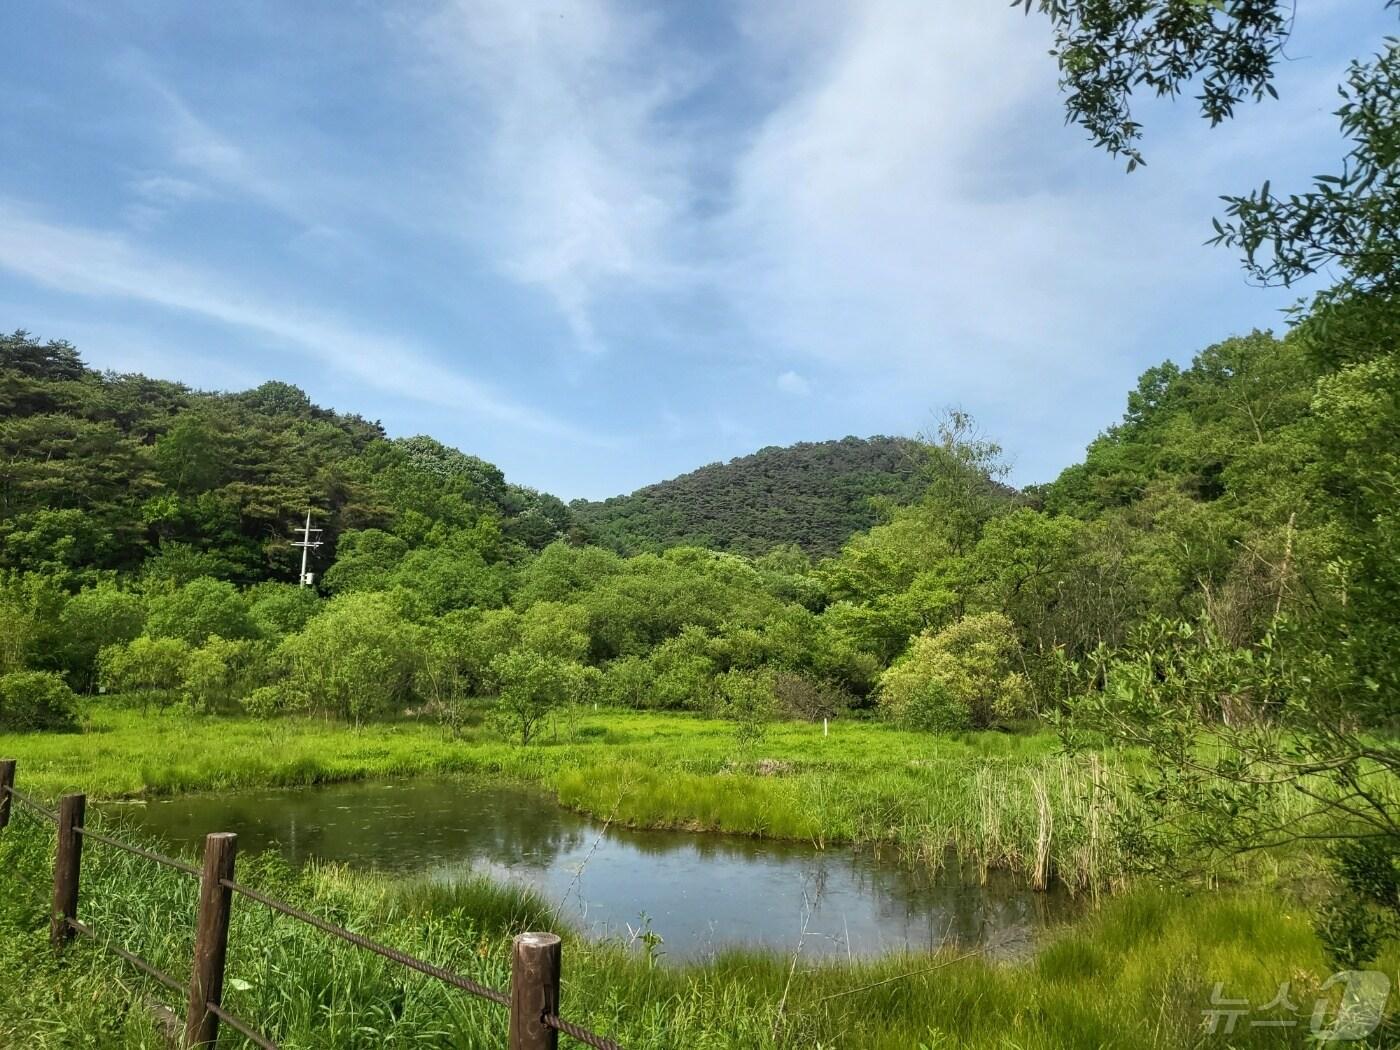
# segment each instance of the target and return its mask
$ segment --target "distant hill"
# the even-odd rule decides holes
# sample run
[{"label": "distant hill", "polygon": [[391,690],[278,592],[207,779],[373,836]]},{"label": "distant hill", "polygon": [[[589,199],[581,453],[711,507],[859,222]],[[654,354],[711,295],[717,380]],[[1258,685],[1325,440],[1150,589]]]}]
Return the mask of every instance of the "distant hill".
[{"label": "distant hill", "polygon": [[269,579],[297,579],[300,553],[288,542],[309,509],[321,534],[320,565],[331,564],[344,531],[370,532],[394,550],[457,536],[470,547],[477,523],[487,517],[499,527],[478,529],[479,535],[501,537],[490,557],[506,560],[517,550],[538,550],[568,532],[570,513],[558,498],[507,482],[499,468],[424,436],[389,440],[378,422],[316,406],[304,391],[277,380],[237,393],[204,392],[142,375],[100,372],[87,366],[71,343],[40,340],[20,330],[0,337],[0,582],[7,571],[44,572],[67,583],[91,582],[112,571],[177,580],[209,575],[249,584]]},{"label": "distant hill", "polygon": [[576,501],[571,504],[575,523],[592,541],[627,554],[687,544],[746,553],[759,553],[784,544],[796,544],[814,554],[835,552],[849,536],[876,523],[875,496],[906,503],[921,491],[914,458],[915,444],[906,439],[877,436],[764,448],[755,453],[719,463],[602,502]]}]

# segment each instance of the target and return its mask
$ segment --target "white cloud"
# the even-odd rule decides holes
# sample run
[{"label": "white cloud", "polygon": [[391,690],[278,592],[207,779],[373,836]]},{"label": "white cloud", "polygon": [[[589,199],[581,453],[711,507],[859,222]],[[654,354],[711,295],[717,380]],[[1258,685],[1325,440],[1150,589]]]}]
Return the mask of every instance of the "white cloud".
[{"label": "white cloud", "polygon": [[943,372],[946,381],[960,382],[995,359],[1015,356],[1033,342],[1041,350],[1084,335],[1083,297],[1118,261],[1103,237],[1094,201],[1045,190],[1037,172],[1017,170],[1013,140],[1018,125],[1055,81],[1040,38],[1010,12],[990,13],[975,5],[932,12],[916,0],[869,0],[833,24],[833,38],[814,54],[805,85],[772,114],[736,167],[736,198],[724,232],[732,251],[724,281],[755,330],[787,350],[839,363]]},{"label": "white cloud", "polygon": [[135,179],[127,185],[134,199],[123,210],[122,214],[131,228],[142,231],[149,230],[191,202],[202,200],[214,196],[207,187],[188,180],[162,174],[154,174]]},{"label": "white cloud", "polygon": [[811,385],[808,380],[795,371],[788,370],[783,372],[777,377],[776,385],[779,390],[787,394],[800,397],[808,396],[811,392]]},{"label": "white cloud", "polygon": [[654,16],[601,0],[564,0],[547,6],[452,0],[410,27],[435,59],[433,78],[467,104],[468,122],[459,126],[465,151],[482,142],[482,156],[471,166],[487,202],[473,211],[487,222],[467,234],[485,244],[505,274],[549,293],[584,350],[603,349],[594,324],[597,302],[617,288],[661,287],[676,278],[675,250],[691,200],[691,146],[661,129],[660,110],[682,97],[694,85],[697,73],[685,55],[659,45]]},{"label": "white cloud", "polygon": [[[322,55],[296,41],[304,16],[294,13],[233,71],[208,70],[216,91],[191,81],[179,34],[115,40],[117,89],[110,121],[116,184],[126,186],[128,236],[45,223],[0,201],[0,266],[84,295],[120,296],[196,313],[291,346],[375,387],[553,434],[572,431],[531,407],[441,365],[447,346],[365,334],[356,287],[404,288],[426,330],[483,332],[490,343],[465,366],[519,376],[518,356],[543,369],[560,350],[619,348],[611,357],[564,354],[551,373],[573,377],[576,412],[620,412],[635,428],[707,456],[713,438],[775,440],[811,406],[770,396],[807,394],[815,377],[836,430],[913,428],[928,405],[960,401],[1015,445],[1062,461],[1104,422],[1145,355],[1190,352],[1174,342],[1198,313],[1215,335],[1238,276],[1230,256],[1201,249],[1218,191],[1247,187],[1331,140],[1330,92],[1296,90],[1305,67],[1329,90],[1337,71],[1288,62],[1283,102],[1248,108],[1227,129],[1209,133],[1188,100],[1147,111],[1149,168],[1129,178],[1062,122],[1045,21],[997,5],[931,5],[925,0],[788,0],[736,5],[645,5],[626,0],[418,0],[378,13],[327,16],[344,46]],[[229,285],[216,273],[171,262],[169,260],[266,258],[266,280],[327,296],[319,308]],[[1268,321],[1276,300],[1253,299],[1240,282],[1228,316]],[[670,401],[630,397],[640,373]],[[198,205],[199,230],[161,220]],[[140,247],[146,231],[151,245],[188,242],[175,256]],[[339,93],[325,112],[310,88]],[[552,306],[565,325],[535,324]],[[1326,0],[1355,13],[1362,0]]]},{"label": "white cloud", "polygon": [[596,444],[599,440],[464,375],[459,368],[447,369],[433,361],[424,349],[392,336],[378,335],[319,312],[285,304],[231,285],[228,281],[143,253],[115,234],[53,224],[31,217],[22,209],[0,199],[0,267],[76,296],[128,298],[182,311],[259,334],[295,348],[330,367],[382,391],[423,403],[476,414],[497,422],[559,438]]},{"label": "white cloud", "polygon": [[[1158,262],[1136,254],[1153,233],[1180,223],[1180,214],[1131,215],[1124,206],[1028,166],[1027,159],[1057,164],[1061,150],[1083,168],[1100,161],[1074,131],[1059,137],[1059,101],[1042,21],[971,5],[932,12],[924,0],[762,5],[739,15],[746,75],[767,88],[767,110],[730,115],[724,133],[665,116],[670,108],[718,75],[662,32],[658,17],[609,0],[563,0],[548,7],[446,0],[427,18],[402,23],[430,58],[428,84],[462,102],[462,120],[450,126],[474,161],[464,164],[465,192],[480,197],[462,225],[508,277],[548,292],[583,349],[601,349],[600,322],[623,327],[634,321],[625,298],[704,288],[748,329],[741,352],[753,358],[806,358],[864,375],[863,391],[937,388],[941,397],[1030,391],[1036,363],[1057,359],[1056,383],[1064,390],[1099,367],[1083,346],[1124,337]],[[1135,228],[1137,240],[1106,233]]]},{"label": "white cloud", "polygon": [[[266,172],[244,147],[218,131],[188,105],[181,95],[162,80],[139,54],[129,53],[113,63],[114,71],[149,101],[154,102],[155,123],[168,151],[170,162],[184,172],[254,199],[293,218],[301,220],[301,207],[289,191],[289,183]],[[209,192],[209,188],[177,176],[159,176],[147,183],[168,190],[182,185],[186,188],[186,199],[195,192]]]}]

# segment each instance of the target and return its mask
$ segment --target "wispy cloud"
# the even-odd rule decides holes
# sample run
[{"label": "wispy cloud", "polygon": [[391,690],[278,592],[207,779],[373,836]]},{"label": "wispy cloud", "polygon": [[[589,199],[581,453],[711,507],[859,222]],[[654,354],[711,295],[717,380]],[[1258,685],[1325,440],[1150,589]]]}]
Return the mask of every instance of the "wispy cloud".
[{"label": "wispy cloud", "polygon": [[[1246,290],[1231,257],[1202,248],[1218,193],[1321,168],[1338,155],[1330,92],[1340,61],[1378,39],[1374,0],[1330,0],[1300,24],[1291,48],[1310,59],[1279,68],[1283,101],[1245,110],[1227,129],[1209,132],[1187,103],[1150,105],[1149,167],[1129,178],[1063,123],[1044,22],[1003,6],[929,4],[927,0],[783,0],[746,4],[644,4],[629,0],[408,0],[378,5],[217,6],[193,21],[168,5],[116,0],[107,5],[36,10],[21,29],[33,36],[0,73],[0,139],[16,156],[0,169],[0,295],[66,315],[169,336],[150,304],[229,325],[230,342],[289,348],[358,381],[357,404],[377,415],[376,390],[571,441],[499,444],[502,465],[569,494],[609,492],[761,443],[833,433],[914,430],[929,406],[958,400],[1025,457],[1028,481],[1054,473],[1114,414],[1123,390],[1144,365],[1273,318],[1281,299]],[[540,406],[632,436],[626,457],[589,455],[596,440]],[[94,303],[34,295],[34,281]],[[56,66],[42,56],[72,44],[72,61]],[[434,422],[453,438],[454,412]]]},{"label": "wispy cloud", "polygon": [[293,189],[295,182],[266,171],[245,146],[222,133],[190,107],[182,96],[154,72],[145,57],[130,51],[111,64],[118,79],[130,85],[152,114],[151,123],[164,143],[170,162],[182,175],[158,175],[156,184],[169,188],[181,185],[206,194],[211,192],[211,185],[252,199],[299,222],[310,224]]},{"label": "wispy cloud", "polygon": [[597,303],[615,289],[657,288],[675,279],[681,271],[678,251],[692,197],[693,146],[665,129],[662,113],[694,87],[700,74],[690,56],[657,42],[657,17],[603,0],[567,0],[547,6],[450,0],[424,19],[407,23],[432,60],[428,67],[440,90],[458,93],[472,121],[486,122],[486,134],[460,124],[465,149],[481,140],[483,153],[469,162],[488,205],[474,214],[488,216],[490,224],[469,234],[484,243],[503,273],[549,293],[584,350],[602,350],[595,319]]},{"label": "wispy cloud", "polygon": [[376,335],[320,312],[300,309],[230,285],[224,280],[138,250],[119,235],[50,223],[34,217],[12,203],[0,200],[0,267],[74,295],[128,298],[175,309],[252,332],[295,348],[332,368],[386,393],[445,408],[461,410],[522,429],[564,439],[599,444],[601,440],[553,417],[503,395],[500,391],[465,376],[460,366],[446,368],[432,360],[427,351],[395,337]]}]

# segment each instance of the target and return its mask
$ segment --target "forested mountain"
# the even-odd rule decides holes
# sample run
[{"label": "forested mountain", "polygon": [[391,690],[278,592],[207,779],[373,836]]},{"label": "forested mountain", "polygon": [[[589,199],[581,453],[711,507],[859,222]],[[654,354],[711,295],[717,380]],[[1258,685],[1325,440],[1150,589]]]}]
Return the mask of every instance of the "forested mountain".
[{"label": "forested mountain", "polygon": [[576,501],[570,505],[576,520],[593,541],[625,554],[683,545],[693,545],[753,554],[792,543],[815,555],[834,553],[853,533],[872,526],[877,519],[877,499],[903,503],[913,498],[923,487],[914,443],[903,439],[877,436],[764,448],[755,453],[719,463],[601,502]]},{"label": "forested mountain", "polygon": [[[1162,659],[1150,632],[1169,628],[1215,661],[1281,644],[1278,632],[1308,625],[1289,644],[1348,684],[1348,705],[1389,704],[1394,680],[1394,392],[1376,359],[1338,368],[1325,357],[1337,329],[1305,322],[1281,340],[1262,332],[1210,346],[1184,368],[1168,362],[1145,372],[1122,417],[1054,482],[1017,495],[999,484],[1001,451],[958,415],[929,444],[878,437],[770,449],[602,504],[575,506],[508,484],[496,467],[425,437],[389,441],[376,423],[314,407],[300,390],[277,382],[230,395],[86,369],[73,347],[16,334],[0,341],[0,562],[10,635],[0,638],[8,665],[63,669],[80,686],[93,682],[101,646],[127,640],[108,611],[95,618],[95,639],[66,651],[64,609],[119,601],[134,629],[196,645],[211,637],[277,643],[316,609],[317,593],[279,597],[264,581],[296,579],[291,533],[309,505],[327,541],[317,554],[318,592],[347,617],[344,631],[378,631],[367,651],[399,651],[403,666],[368,676],[398,700],[500,689],[499,659],[544,656],[599,674],[610,699],[636,705],[701,706],[728,673],[788,674],[857,703],[886,703],[893,717],[920,724],[977,725],[1052,707],[1104,687],[1104,660]],[[998,676],[949,716],[947,684],[932,689],[926,680],[980,652]],[[300,641],[262,654],[258,674],[286,682]],[[442,673],[424,671],[422,647],[441,643]],[[124,678],[116,648],[112,682],[159,680],[153,669]],[[1233,702],[1264,689],[1245,675]],[[604,546],[667,548],[620,557]],[[833,551],[813,562],[790,545]]]},{"label": "forested mountain", "polygon": [[289,546],[290,531],[310,508],[325,542],[317,560],[329,565],[345,530],[384,530],[406,543],[472,529],[496,538],[485,543],[501,558],[512,548],[540,548],[567,529],[570,513],[559,499],[507,484],[498,468],[424,437],[388,441],[379,423],[317,407],[297,387],[274,381],[240,393],[204,393],[173,382],[89,369],[66,341],[40,342],[19,331],[0,338],[0,568],[40,571],[81,583],[113,570],[185,581],[205,574],[244,583],[295,578],[297,551]]}]

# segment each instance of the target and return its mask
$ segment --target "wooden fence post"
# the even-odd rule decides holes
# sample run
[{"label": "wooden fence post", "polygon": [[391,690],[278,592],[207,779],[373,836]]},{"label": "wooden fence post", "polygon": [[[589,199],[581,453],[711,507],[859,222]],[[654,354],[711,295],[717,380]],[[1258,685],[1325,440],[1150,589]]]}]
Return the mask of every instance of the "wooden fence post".
[{"label": "wooden fence post", "polygon": [[59,800],[57,843],[55,862],[50,937],[54,951],[59,954],[74,932],[67,924],[67,920],[77,918],[82,845],[82,837],[79,831],[83,825],[85,809],[85,794],[67,794]]},{"label": "wooden fence post", "polygon": [[232,892],[221,881],[233,879],[238,837],[232,833],[213,833],[206,836],[198,908],[192,974],[185,1032],[185,1047],[213,1047],[217,1041],[219,1019],[205,1004],[221,1005]]},{"label": "wooden fence post", "polygon": [[561,939],[553,933],[527,933],[516,936],[513,943],[510,994],[509,1050],[557,1050],[558,1032],[541,1021],[543,1014],[558,1014],[561,964]]},{"label": "wooden fence post", "polygon": [[11,796],[8,791],[14,784],[16,765],[16,760],[12,759],[0,760],[0,830],[8,825],[11,813]]}]

